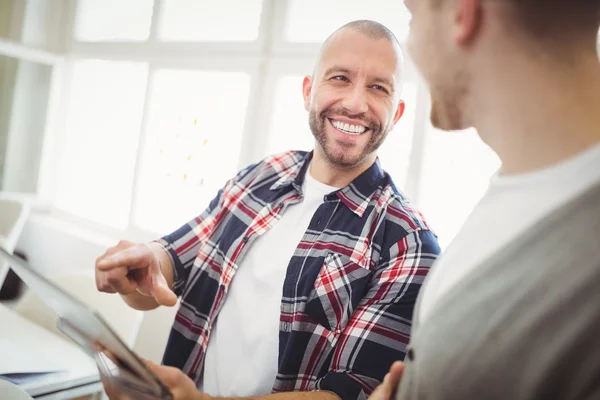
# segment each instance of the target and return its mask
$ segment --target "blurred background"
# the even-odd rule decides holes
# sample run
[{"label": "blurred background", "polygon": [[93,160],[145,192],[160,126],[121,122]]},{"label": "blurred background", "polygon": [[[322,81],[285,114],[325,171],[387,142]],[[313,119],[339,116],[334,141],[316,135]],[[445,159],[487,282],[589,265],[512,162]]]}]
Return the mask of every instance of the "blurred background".
[{"label": "blurred background", "polygon": [[[0,0],[0,196],[26,201],[32,208],[15,248],[43,273],[93,272],[95,259],[120,239],[142,241],[154,239],[174,229],[200,213],[224,183],[241,168],[272,153],[292,149],[311,150],[313,142],[302,101],[301,86],[303,76],[311,73],[321,41],[339,26],[354,19],[372,19],[387,25],[404,43],[410,18],[400,0],[9,0]],[[409,59],[402,96],[407,105],[406,112],[379,152],[384,167],[428,219],[444,247],[452,240],[468,213],[486,189],[490,177],[500,165],[496,156],[478,139],[475,131],[439,132],[429,124],[429,93]],[[140,333],[152,328],[154,335],[138,335],[134,348],[149,359],[160,359],[174,310],[158,310],[144,316]]]}]

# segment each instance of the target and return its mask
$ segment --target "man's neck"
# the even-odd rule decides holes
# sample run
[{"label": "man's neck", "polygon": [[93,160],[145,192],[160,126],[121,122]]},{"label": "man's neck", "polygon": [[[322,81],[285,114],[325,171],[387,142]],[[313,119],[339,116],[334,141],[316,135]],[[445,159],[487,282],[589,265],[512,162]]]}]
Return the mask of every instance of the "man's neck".
[{"label": "man's neck", "polygon": [[508,175],[524,173],[548,167],[578,154],[600,142],[600,61],[590,54],[573,61],[570,65],[553,65],[545,60],[516,55],[506,55],[501,61],[491,59],[480,66],[486,73],[471,84],[478,91],[471,94],[472,121],[482,138],[498,155],[502,162],[502,175]]},{"label": "man's neck", "polygon": [[331,163],[322,152],[318,147],[314,152],[309,172],[313,178],[322,183],[331,186],[339,188],[345,187],[369,168],[375,162],[376,156],[373,156],[369,158],[362,163],[354,167],[346,168],[337,166]]}]

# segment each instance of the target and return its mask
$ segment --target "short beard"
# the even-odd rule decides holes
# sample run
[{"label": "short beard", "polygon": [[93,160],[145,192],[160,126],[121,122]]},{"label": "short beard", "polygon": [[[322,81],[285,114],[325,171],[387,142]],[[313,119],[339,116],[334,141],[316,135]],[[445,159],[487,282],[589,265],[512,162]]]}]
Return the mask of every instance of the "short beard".
[{"label": "short beard", "polygon": [[[361,164],[371,155],[376,152],[384,141],[389,131],[382,128],[380,124],[370,119],[365,118],[364,114],[358,115],[354,115],[343,109],[326,109],[318,115],[316,111],[312,110],[309,113],[309,125],[314,137],[322,149],[329,163],[340,168],[349,169],[357,166]],[[352,159],[343,154],[335,155],[330,145],[326,132],[326,125],[330,116],[343,116],[352,119],[357,119],[365,122],[370,130],[370,139],[358,157]]]}]

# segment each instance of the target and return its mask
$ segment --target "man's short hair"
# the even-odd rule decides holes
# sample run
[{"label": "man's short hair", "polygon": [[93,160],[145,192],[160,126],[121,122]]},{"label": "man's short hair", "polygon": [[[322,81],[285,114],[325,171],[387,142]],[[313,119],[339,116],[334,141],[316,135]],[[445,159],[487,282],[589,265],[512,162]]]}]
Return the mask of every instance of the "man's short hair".
[{"label": "man's short hair", "polygon": [[[510,27],[517,29],[531,38],[538,41],[573,44],[573,38],[584,37],[600,30],[600,0],[486,0],[504,8],[506,20]],[[451,0],[431,0],[431,4],[436,8]]]},{"label": "man's short hair", "polygon": [[[353,30],[375,40],[384,39],[389,40],[395,49],[398,59],[398,70],[402,72],[404,68],[405,59],[403,51],[399,41],[392,31],[382,24],[372,20],[356,20],[347,23],[330,34],[321,46],[320,53],[322,54],[329,44],[332,39],[338,32],[348,29]],[[402,91],[402,82],[400,81],[397,85],[395,92],[400,95]],[[315,76],[320,61],[315,64],[315,68],[313,71],[313,76]],[[320,60],[321,56],[320,54],[319,59]]]},{"label": "man's short hair", "polygon": [[396,49],[401,69],[404,65],[405,59],[402,47],[399,41],[393,32],[384,25],[374,20],[355,20],[345,24],[332,33],[324,42],[321,48],[321,52],[326,47],[333,36],[339,32],[346,29],[350,29],[360,33],[374,40],[385,39],[389,40]]},{"label": "man's short hair", "polygon": [[506,8],[508,18],[516,23],[516,27],[534,39],[550,41],[557,43],[566,42],[573,44],[572,39],[599,32],[600,24],[600,0],[494,0],[508,3]]},{"label": "man's short hair", "polygon": [[378,22],[371,20],[356,20],[348,23],[342,26],[339,30],[350,28],[363,34],[373,39],[380,39],[385,38],[391,41],[395,44],[399,46],[400,44],[397,38],[392,31],[382,24]]}]

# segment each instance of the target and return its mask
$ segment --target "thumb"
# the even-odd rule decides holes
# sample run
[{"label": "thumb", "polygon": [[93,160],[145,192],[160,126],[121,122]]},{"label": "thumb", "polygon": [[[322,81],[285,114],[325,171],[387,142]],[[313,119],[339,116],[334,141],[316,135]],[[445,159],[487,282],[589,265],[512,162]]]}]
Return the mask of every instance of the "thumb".
[{"label": "thumb", "polygon": [[390,383],[395,386],[397,386],[400,382],[403,375],[404,370],[405,366],[403,362],[397,361],[392,364],[392,365],[390,369],[389,374]]},{"label": "thumb", "polygon": [[153,278],[153,285],[150,292],[151,296],[154,297],[158,304],[163,306],[167,306],[171,307],[176,305],[177,301],[177,297],[173,291],[169,288],[164,275],[159,271],[155,271]]},{"label": "thumb", "polygon": [[181,381],[181,377],[183,374],[180,370],[174,367],[159,365],[155,364],[148,360],[143,360],[147,368],[151,370],[154,375],[171,390],[175,389]]},{"label": "thumb", "polygon": [[391,397],[397,389],[401,381],[404,371],[405,364],[402,362],[397,361],[392,364],[388,373],[384,379],[385,386],[387,387],[390,392],[389,394]]}]

